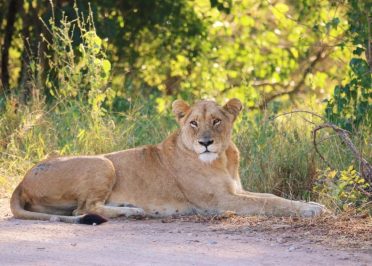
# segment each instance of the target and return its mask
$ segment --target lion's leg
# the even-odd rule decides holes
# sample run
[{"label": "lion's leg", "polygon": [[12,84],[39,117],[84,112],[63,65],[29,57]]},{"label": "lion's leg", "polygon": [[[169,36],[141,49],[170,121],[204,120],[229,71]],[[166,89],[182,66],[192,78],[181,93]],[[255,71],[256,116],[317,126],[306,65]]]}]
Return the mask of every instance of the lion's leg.
[{"label": "lion's leg", "polygon": [[234,181],[235,181],[235,188],[236,194],[242,195],[253,196],[264,198],[267,197],[278,197],[274,195],[269,193],[261,193],[251,192],[244,190],[240,179],[239,177],[236,177]]},{"label": "lion's leg", "polygon": [[64,215],[68,216],[71,215],[72,209],[67,206],[64,208],[60,206],[59,207],[59,208],[51,206],[47,206],[38,204],[33,204],[28,207],[28,210],[34,212],[50,214],[57,215]]},{"label": "lion's leg", "polygon": [[309,217],[321,214],[325,209],[320,205],[306,203],[295,201],[293,201],[278,197],[262,197],[234,194],[227,194],[220,198],[218,205],[219,210],[224,211],[234,211],[241,215],[269,215],[284,216],[297,215],[305,217]]},{"label": "lion's leg", "polygon": [[128,207],[117,207],[104,205],[103,203],[96,203],[95,205],[91,206],[87,211],[102,215],[108,218],[113,218],[121,216],[127,216],[125,217],[136,216],[142,216],[144,215],[144,211],[140,208]]},{"label": "lion's leg", "polygon": [[279,198],[278,196],[268,193],[261,193],[251,192],[243,190],[241,190],[237,192],[237,194],[249,196],[252,196],[262,198]]},{"label": "lion's leg", "polygon": [[123,207],[104,205],[107,199],[111,193],[111,191],[97,191],[97,189],[95,194],[92,193],[88,198],[84,200],[78,201],[78,205],[77,209],[73,213],[74,215],[78,215],[90,213],[101,215],[107,218],[113,218],[121,216],[127,216],[125,217],[136,216],[140,216],[144,215],[144,211],[142,209],[134,207]]},{"label": "lion's leg", "polygon": [[77,208],[73,212],[74,215],[78,215],[90,213],[101,215],[107,218],[114,218],[120,216],[126,216],[143,215],[144,213],[142,209],[138,208],[124,207],[110,206],[104,205],[112,192],[112,189],[116,181],[116,176],[114,167],[111,161],[107,160],[105,162],[107,167],[104,171],[100,171],[97,175],[90,178],[91,182],[87,183],[86,193],[82,194],[77,201]]}]

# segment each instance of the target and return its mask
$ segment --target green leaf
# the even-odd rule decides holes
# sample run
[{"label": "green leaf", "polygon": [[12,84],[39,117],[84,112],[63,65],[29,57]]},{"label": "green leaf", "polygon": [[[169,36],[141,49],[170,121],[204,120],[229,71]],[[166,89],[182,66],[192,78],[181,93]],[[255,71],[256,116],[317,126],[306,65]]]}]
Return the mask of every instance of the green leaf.
[{"label": "green leaf", "polygon": [[360,47],[357,47],[353,52],[353,54],[358,55],[360,55],[366,50]]},{"label": "green leaf", "polygon": [[368,73],[369,72],[369,68],[368,63],[364,60],[360,58],[352,58],[350,62],[350,66],[353,72],[358,76],[364,75]]},{"label": "green leaf", "polygon": [[110,74],[111,68],[111,64],[109,60],[105,59],[102,62],[102,67],[104,72],[106,76],[109,76]]},{"label": "green leaf", "polygon": [[288,5],[287,5],[283,3],[279,3],[275,5],[275,7],[279,12],[284,13],[288,12],[289,8]]}]

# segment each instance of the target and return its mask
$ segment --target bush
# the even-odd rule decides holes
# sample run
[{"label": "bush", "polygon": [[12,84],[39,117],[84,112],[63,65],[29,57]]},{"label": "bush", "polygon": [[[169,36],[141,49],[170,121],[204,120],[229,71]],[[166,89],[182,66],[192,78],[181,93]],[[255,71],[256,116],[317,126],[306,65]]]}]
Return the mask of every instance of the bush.
[{"label": "bush", "polygon": [[363,205],[369,201],[368,197],[365,191],[371,186],[366,182],[354,168],[353,166],[349,166],[346,170],[336,171],[328,168],[324,170],[319,170],[317,179],[314,187],[314,191],[318,193],[323,202],[333,209],[337,208],[340,210],[346,210],[350,206],[358,208],[363,207]]}]

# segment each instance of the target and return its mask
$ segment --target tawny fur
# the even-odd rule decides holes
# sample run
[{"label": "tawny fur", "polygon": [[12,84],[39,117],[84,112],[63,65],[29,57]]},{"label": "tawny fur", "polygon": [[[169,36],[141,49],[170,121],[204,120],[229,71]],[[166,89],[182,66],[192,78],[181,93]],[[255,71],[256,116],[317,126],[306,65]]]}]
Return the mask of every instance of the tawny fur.
[{"label": "tawny fur", "polygon": [[[273,215],[286,216],[290,215],[313,216],[321,214],[324,208],[320,205],[288,200],[270,194],[252,193],[243,190],[239,175],[239,152],[231,139],[232,126],[242,107],[240,100],[232,99],[223,108],[212,101],[201,101],[190,107],[187,103],[177,99],[173,104],[173,112],[181,128],[161,143],[97,156],[84,156],[53,158],[42,162],[32,168],[26,175],[13,194],[11,201],[11,208],[15,218],[49,220],[54,218],[66,222],[77,222],[85,213],[94,213],[110,218],[124,215],[129,216],[134,215],[165,216],[176,214],[205,213],[220,213],[226,211],[233,211],[240,215]],[[204,153],[206,149],[199,141],[206,138],[213,140],[213,144],[208,146],[209,154]],[[138,207],[120,207],[129,203]]]}]

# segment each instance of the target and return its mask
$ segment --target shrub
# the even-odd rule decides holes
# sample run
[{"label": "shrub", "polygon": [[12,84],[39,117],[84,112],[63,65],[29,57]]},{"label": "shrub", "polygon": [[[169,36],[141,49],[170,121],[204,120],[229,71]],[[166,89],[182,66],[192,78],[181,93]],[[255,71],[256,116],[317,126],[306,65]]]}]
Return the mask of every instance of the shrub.
[{"label": "shrub", "polygon": [[314,188],[314,192],[318,193],[323,202],[333,209],[337,208],[340,210],[344,210],[348,208],[348,206],[352,206],[357,208],[361,207],[368,202],[368,197],[365,191],[371,186],[366,182],[354,168],[352,165],[345,170],[338,171],[328,168],[324,170],[319,170],[317,179]]}]

